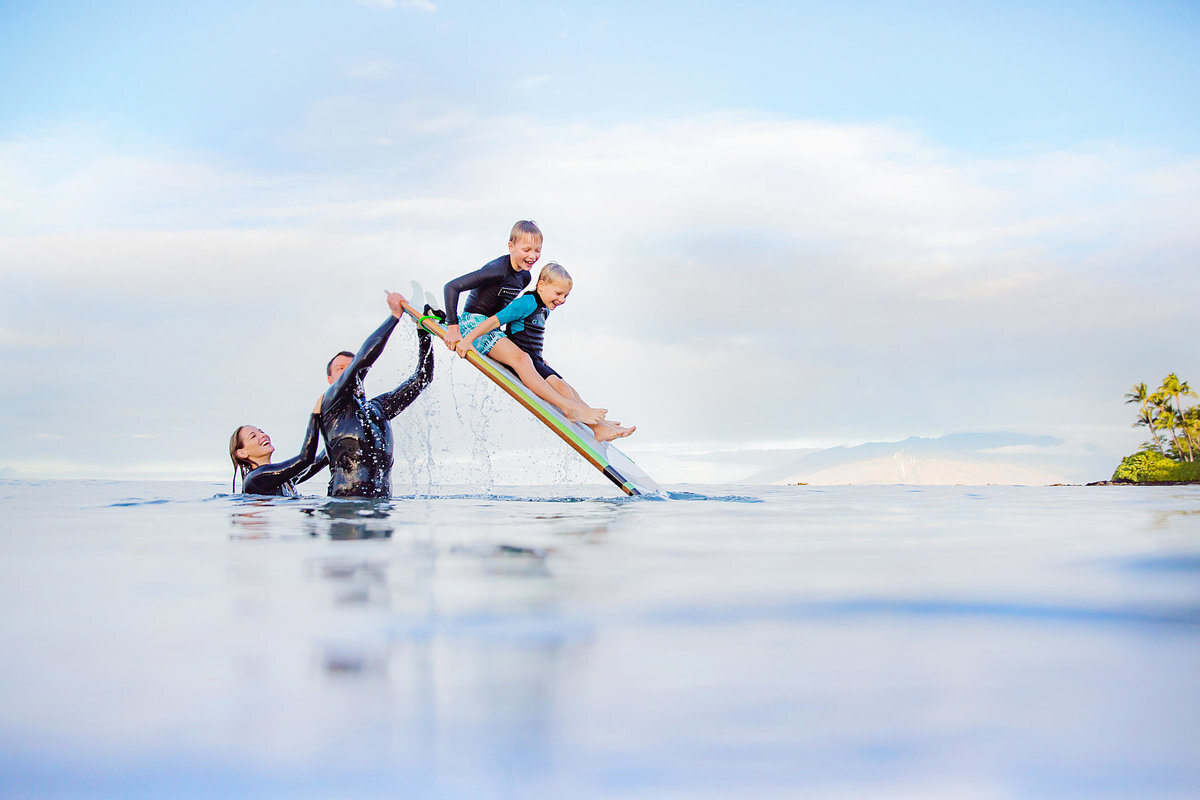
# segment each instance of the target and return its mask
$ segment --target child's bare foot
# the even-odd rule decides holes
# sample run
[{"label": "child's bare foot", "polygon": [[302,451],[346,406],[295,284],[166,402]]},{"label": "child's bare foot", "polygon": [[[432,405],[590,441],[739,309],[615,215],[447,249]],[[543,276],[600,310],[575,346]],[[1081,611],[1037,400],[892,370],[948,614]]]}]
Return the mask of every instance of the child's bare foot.
[{"label": "child's bare foot", "polygon": [[576,404],[563,409],[564,416],[570,421],[577,422],[587,425],[591,425],[596,424],[602,421],[607,413],[607,409],[590,408],[582,404]]},{"label": "child's bare foot", "polygon": [[636,430],[636,426],[623,427],[617,424],[604,421],[591,427],[595,437],[600,442],[606,442],[611,440],[628,436]]}]

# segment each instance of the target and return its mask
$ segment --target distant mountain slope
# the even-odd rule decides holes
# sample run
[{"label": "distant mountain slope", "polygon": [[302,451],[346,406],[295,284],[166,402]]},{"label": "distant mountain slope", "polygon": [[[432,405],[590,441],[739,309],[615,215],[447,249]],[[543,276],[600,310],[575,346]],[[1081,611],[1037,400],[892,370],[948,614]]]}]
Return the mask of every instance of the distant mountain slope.
[{"label": "distant mountain slope", "polygon": [[968,485],[1001,484],[1039,485],[1097,480],[1106,477],[1112,470],[1111,457],[1067,446],[1057,437],[1000,432],[996,433],[958,433],[935,438],[911,437],[899,442],[876,442],[850,447],[835,447],[804,455],[785,464],[756,472],[746,479],[747,483],[872,484]]}]

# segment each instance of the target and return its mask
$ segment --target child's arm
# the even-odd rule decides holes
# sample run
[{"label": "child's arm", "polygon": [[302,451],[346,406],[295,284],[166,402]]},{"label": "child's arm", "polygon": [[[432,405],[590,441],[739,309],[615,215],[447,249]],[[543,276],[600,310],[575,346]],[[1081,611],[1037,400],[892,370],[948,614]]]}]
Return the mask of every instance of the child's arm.
[{"label": "child's arm", "polygon": [[472,347],[474,340],[483,335],[499,328],[501,323],[497,315],[493,315],[477,326],[465,337],[460,338],[454,345],[455,352],[462,358],[466,358],[468,352]]},{"label": "child's arm", "polygon": [[516,298],[495,315],[491,316],[472,330],[468,336],[455,344],[455,350],[461,357],[466,358],[467,349],[471,347],[475,339],[497,329],[501,326],[523,319],[535,310],[538,303],[529,293]]},{"label": "child's arm", "polygon": [[462,338],[458,324],[454,324],[445,326],[445,332],[443,340],[447,347],[453,350],[456,349],[456,345],[462,340]]},{"label": "child's arm", "polygon": [[504,267],[493,261],[479,269],[453,279],[444,285],[443,294],[446,316],[446,335],[442,338],[449,349],[456,350],[456,345],[461,339],[458,316],[459,298],[462,292],[470,291],[494,281],[502,280],[504,275]]},{"label": "child's arm", "polygon": [[445,304],[446,320],[447,326],[457,326],[459,321],[458,315],[459,301],[460,294],[477,288],[490,282],[501,280],[503,276],[503,266],[498,269],[493,261],[481,268],[460,276],[446,283],[443,290],[443,297]]}]

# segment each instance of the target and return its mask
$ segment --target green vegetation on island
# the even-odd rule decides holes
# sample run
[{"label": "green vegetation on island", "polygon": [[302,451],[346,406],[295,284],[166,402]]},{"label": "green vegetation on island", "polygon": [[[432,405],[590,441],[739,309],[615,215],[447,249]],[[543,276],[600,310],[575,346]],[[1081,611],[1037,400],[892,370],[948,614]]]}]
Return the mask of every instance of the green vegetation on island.
[{"label": "green vegetation on island", "polygon": [[1112,480],[1124,482],[1167,482],[1200,481],[1200,462],[1191,463],[1175,461],[1152,449],[1147,449],[1124,458],[1113,474]]},{"label": "green vegetation on island", "polygon": [[1138,419],[1133,423],[1134,427],[1146,426],[1153,437],[1138,452],[1124,458],[1113,474],[1112,480],[1122,482],[1163,482],[1200,481],[1200,461],[1196,460],[1200,452],[1200,406],[1184,407],[1182,398],[1196,398],[1197,394],[1186,381],[1180,381],[1175,373],[1170,373],[1156,391],[1151,392],[1145,383],[1136,384],[1126,396],[1126,404],[1139,403]]}]

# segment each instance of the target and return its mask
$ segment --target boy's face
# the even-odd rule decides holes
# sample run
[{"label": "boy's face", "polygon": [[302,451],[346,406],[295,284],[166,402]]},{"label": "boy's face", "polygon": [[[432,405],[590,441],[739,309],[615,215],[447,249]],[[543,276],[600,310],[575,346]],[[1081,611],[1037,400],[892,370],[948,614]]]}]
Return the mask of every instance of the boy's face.
[{"label": "boy's face", "polygon": [[508,245],[513,269],[518,272],[530,270],[540,257],[542,246],[542,238],[522,234],[514,241],[510,241]]},{"label": "boy's face", "polygon": [[537,292],[545,305],[552,310],[565,303],[572,288],[572,282],[561,279],[551,279],[547,280],[539,280],[537,287]]}]

